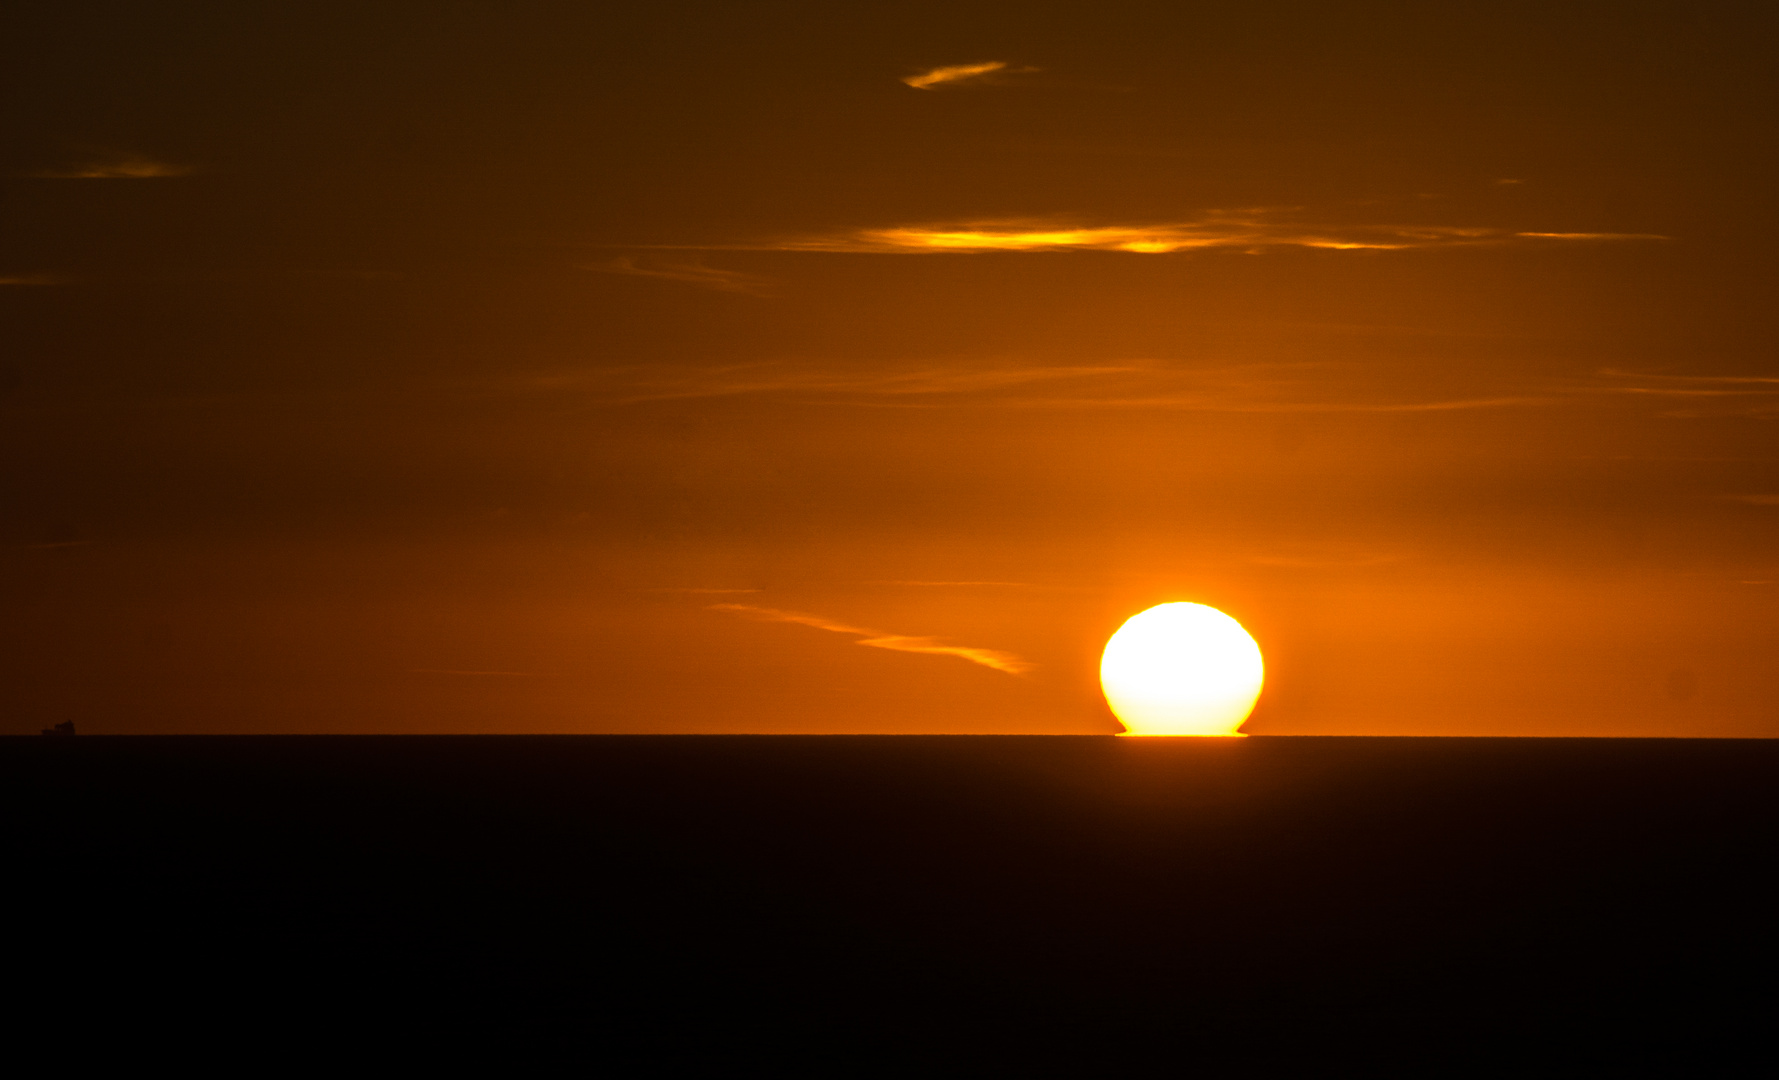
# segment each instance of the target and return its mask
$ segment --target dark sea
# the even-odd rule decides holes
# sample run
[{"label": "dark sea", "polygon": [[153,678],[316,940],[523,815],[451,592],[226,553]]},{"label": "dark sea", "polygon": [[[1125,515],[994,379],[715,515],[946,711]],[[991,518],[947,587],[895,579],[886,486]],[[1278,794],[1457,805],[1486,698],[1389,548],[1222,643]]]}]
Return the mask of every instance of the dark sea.
[{"label": "dark sea", "polygon": [[1779,741],[1257,737],[1239,740],[1138,740],[1095,737],[80,737],[0,740],[14,945],[8,958],[14,1018],[54,1046],[122,1046],[191,1064],[415,1065],[431,1056],[518,1072],[570,1069],[626,1076],[777,1068],[847,1075],[1098,1075],[1130,1069],[1213,1076],[1358,1069],[1415,1075],[1578,1073],[1633,1066],[1743,1075],[1774,1055]]}]

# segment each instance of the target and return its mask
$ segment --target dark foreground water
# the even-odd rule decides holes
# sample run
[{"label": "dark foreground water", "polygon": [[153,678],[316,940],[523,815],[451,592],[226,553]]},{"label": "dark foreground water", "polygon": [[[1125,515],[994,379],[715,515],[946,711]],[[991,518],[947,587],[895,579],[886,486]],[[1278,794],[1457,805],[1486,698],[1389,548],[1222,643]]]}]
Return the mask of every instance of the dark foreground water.
[{"label": "dark foreground water", "polygon": [[328,1059],[350,1044],[359,1063],[441,1053],[504,1062],[563,1056],[636,1074],[747,1063],[818,1066],[838,1072],[1096,1073],[1139,1061],[1203,1075],[1238,1075],[1272,1062],[1365,1064],[1436,1076],[1468,1063],[1523,1071],[1662,1059],[1691,1070],[1729,1054],[1768,1056],[1779,956],[1772,865],[1779,835],[1779,741],[1254,738],[1228,741],[989,737],[76,738],[0,740],[14,922],[8,975],[22,1015],[68,1037],[199,1059],[244,1039],[258,1056]]}]

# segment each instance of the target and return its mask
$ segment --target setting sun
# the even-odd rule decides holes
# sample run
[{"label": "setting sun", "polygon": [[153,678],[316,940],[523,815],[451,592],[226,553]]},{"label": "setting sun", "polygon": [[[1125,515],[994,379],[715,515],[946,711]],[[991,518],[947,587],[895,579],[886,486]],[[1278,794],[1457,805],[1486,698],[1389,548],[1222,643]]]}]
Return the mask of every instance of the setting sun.
[{"label": "setting sun", "polygon": [[1265,673],[1259,646],[1236,620],[1210,606],[1190,603],[1169,603],[1153,607],[1127,620],[1108,642],[1101,663],[1101,682],[1109,705],[1127,729],[1126,734],[1136,736],[1240,736],[1239,729],[1255,706]]}]

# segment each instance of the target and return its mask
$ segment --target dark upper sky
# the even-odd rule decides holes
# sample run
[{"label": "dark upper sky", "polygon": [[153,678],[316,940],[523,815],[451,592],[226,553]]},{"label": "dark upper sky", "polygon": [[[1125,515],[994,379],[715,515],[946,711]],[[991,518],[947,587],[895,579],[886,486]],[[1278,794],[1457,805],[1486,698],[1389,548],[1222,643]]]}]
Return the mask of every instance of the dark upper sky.
[{"label": "dark upper sky", "polygon": [[61,3],[9,4],[0,31],[5,138],[0,140],[0,559],[8,731],[69,719],[92,731],[1113,731],[1093,678],[1100,644],[1126,616],[1166,599],[1210,602],[1241,619],[1267,652],[1269,685],[1248,731],[1285,733],[1779,734],[1779,521],[1774,14],[1766,4],[1097,4]]}]

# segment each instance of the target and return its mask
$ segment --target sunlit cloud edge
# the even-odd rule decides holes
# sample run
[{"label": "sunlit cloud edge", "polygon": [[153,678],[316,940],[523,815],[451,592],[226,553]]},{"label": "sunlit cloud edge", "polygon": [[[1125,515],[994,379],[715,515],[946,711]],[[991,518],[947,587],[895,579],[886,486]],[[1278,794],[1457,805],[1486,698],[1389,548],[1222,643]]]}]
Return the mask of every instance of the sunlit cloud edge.
[{"label": "sunlit cloud edge", "polygon": [[931,637],[896,634],[847,625],[821,616],[742,604],[713,604],[709,609],[740,615],[762,621],[791,623],[860,638],[855,644],[894,651],[954,657],[1011,675],[1023,675],[1037,666],[1012,653],[1001,650],[949,645]]},{"label": "sunlit cloud edge", "polygon": [[976,254],[1093,251],[1150,255],[1212,250],[1234,250],[1254,253],[1286,248],[1338,251],[1396,251],[1433,248],[1588,242],[1651,242],[1671,239],[1657,234],[1528,232],[1488,227],[1375,225],[1344,226],[1310,225],[1269,220],[1263,213],[1214,213],[1196,220],[1141,224],[1087,225],[1037,220],[999,220],[850,229],[827,233],[730,244],[686,245],[684,250],[745,250],[849,254]]},{"label": "sunlit cloud edge", "polygon": [[772,282],[761,276],[709,267],[697,262],[660,261],[652,264],[640,262],[637,256],[623,256],[605,262],[582,265],[581,269],[593,272],[655,279],[726,292],[758,296],[769,295]]},{"label": "sunlit cloud edge", "polygon": [[[1361,414],[1428,413],[1550,406],[1563,399],[1543,394],[1513,394],[1413,400],[1311,400],[1301,396],[1306,387],[1277,373],[1325,366],[1313,363],[1256,364],[1222,368],[1182,369],[1150,363],[1132,362],[1100,365],[937,367],[863,374],[762,364],[683,370],[666,377],[657,369],[627,369],[530,375],[514,382],[517,389],[589,395],[596,404],[613,407],[682,401],[769,397],[817,405],[902,409],[949,409],[970,408],[1035,410],[1149,409],[1207,413],[1262,414]],[[1106,385],[1118,379],[1146,381],[1149,387]],[[1080,388],[1064,392],[1041,390],[1065,384]]]},{"label": "sunlit cloud edge", "polygon": [[196,173],[195,168],[136,154],[124,154],[95,159],[83,165],[68,168],[39,170],[28,174],[33,179],[162,179],[184,177]]},{"label": "sunlit cloud edge", "polygon": [[903,77],[900,81],[909,87],[919,90],[929,90],[961,84],[987,81],[996,75],[1031,72],[1034,68],[1011,68],[1006,61],[985,61],[974,63],[941,66],[913,75]]}]

